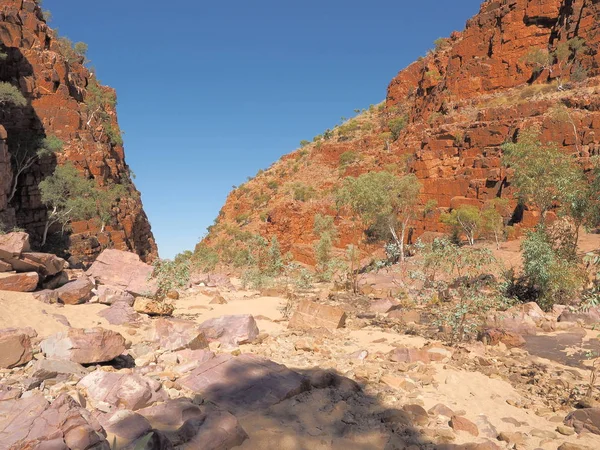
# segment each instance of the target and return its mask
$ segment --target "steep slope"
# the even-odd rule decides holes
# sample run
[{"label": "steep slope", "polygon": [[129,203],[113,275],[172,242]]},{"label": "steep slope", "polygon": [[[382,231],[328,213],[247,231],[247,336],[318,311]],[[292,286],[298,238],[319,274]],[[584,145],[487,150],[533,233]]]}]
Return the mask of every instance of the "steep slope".
[{"label": "steep slope", "polygon": [[[36,2],[31,0],[3,0],[0,5],[0,51],[7,56],[0,63],[0,81],[8,82],[18,87],[28,101],[25,107],[1,108],[0,123],[4,128],[0,134],[0,218],[6,226],[17,225],[26,229],[39,242],[46,217],[46,208],[41,203],[38,185],[43,178],[51,173],[56,165],[70,161],[84,175],[95,180],[100,187],[110,183],[125,184],[128,193],[113,210],[114,220],[103,232],[96,221],[75,224],[66,245],[70,254],[86,259],[93,259],[102,248],[110,247],[134,251],[148,261],[157,256],[157,249],[148,220],[142,206],[139,193],[132,184],[121,141],[113,101],[108,105],[102,118],[88,107],[90,96],[101,94],[114,100],[116,94],[111,89],[97,85],[94,75],[83,65],[84,59],[74,51],[69,43],[62,40],[48,27]],[[15,154],[19,145],[36,136],[55,136],[64,142],[64,149],[55,157],[45,157],[36,162],[18,178],[17,191],[8,205],[13,176],[8,159],[9,154]]]},{"label": "steep slope", "polygon": [[[511,201],[513,212],[507,219],[518,228],[536,223],[537,212],[517,207],[510,184],[510,174],[500,165],[501,145],[514,137],[520,128],[536,123],[542,127],[542,140],[556,142],[570,152],[576,153],[584,165],[600,150],[600,94],[599,85],[600,3],[596,0],[491,0],[483,3],[479,14],[467,22],[466,29],[436,43],[436,49],[398,74],[388,86],[386,102],[320,136],[311,144],[288,155],[230,194],[204,243],[221,248],[251,232],[267,236],[277,236],[285,251],[291,251],[297,260],[310,264],[314,262],[311,242],[317,238],[311,232],[315,213],[335,214],[340,237],[336,245],[341,248],[356,238],[350,221],[335,211],[333,191],[343,178],[371,171],[387,170],[399,173],[414,172],[424,185],[420,201],[424,205],[431,200],[437,201],[437,210],[414,221],[410,237],[413,241],[425,231],[444,231],[439,219],[440,213],[465,202],[481,206],[494,197],[504,197]],[[586,46],[581,53],[569,52],[567,63],[551,65],[540,71],[524,61],[534,48],[552,52],[574,38],[582,39]],[[407,123],[395,136],[389,135],[395,121]]]}]

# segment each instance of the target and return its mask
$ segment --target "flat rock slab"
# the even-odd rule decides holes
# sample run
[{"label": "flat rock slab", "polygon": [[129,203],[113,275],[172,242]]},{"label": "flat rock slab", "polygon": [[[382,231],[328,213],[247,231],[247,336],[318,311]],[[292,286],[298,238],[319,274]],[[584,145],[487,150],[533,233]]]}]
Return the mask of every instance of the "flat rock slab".
[{"label": "flat rock slab", "polygon": [[6,273],[0,273],[0,290],[16,292],[31,292],[35,290],[39,282],[39,276],[37,272],[23,273],[14,273],[8,272]]},{"label": "flat rock slab", "polygon": [[377,299],[371,302],[370,307],[370,312],[381,313],[387,313],[396,310],[402,306],[394,299],[390,298],[384,298],[382,299]]},{"label": "flat rock slab", "polygon": [[13,267],[8,263],[0,260],[0,273],[4,272],[8,272],[13,271]]},{"label": "flat rock slab", "polygon": [[9,369],[23,365],[32,360],[33,356],[31,340],[28,334],[21,330],[0,330],[0,368]]},{"label": "flat rock slab", "polygon": [[204,333],[196,323],[188,320],[167,318],[160,318],[154,322],[151,339],[159,344],[160,348],[166,350],[174,351],[186,349],[196,350],[208,347],[208,342]]},{"label": "flat rock slab", "polygon": [[302,300],[289,322],[288,327],[294,329],[305,329],[316,328],[337,329],[343,327],[346,319],[346,313],[340,308],[320,304],[307,300]]},{"label": "flat rock slab", "polygon": [[110,361],[120,355],[125,351],[125,339],[118,333],[100,328],[88,329],[78,329],[72,328],[65,332],[58,333],[49,337],[41,342],[41,348],[47,358],[68,360],[82,364],[90,364]]},{"label": "flat rock slab", "polygon": [[64,394],[59,397],[50,405],[46,399],[40,394],[35,394],[28,397],[0,402],[0,449],[81,449],[110,450],[110,446],[103,433],[103,429],[87,410],[81,407],[69,396]]},{"label": "flat rock slab", "polygon": [[253,342],[259,335],[259,330],[253,315],[228,315],[208,320],[200,324],[200,328],[209,340],[221,342],[222,344],[234,346]]},{"label": "flat rock slab", "polygon": [[98,313],[99,316],[105,318],[111,325],[119,325],[130,324],[138,322],[141,320],[142,316],[135,311],[133,307],[124,302],[117,302],[108,308],[103,310]]},{"label": "flat rock slab", "polygon": [[57,289],[59,299],[63,304],[74,305],[85,303],[91,299],[94,286],[87,278],[81,278],[68,283]]},{"label": "flat rock slab", "polygon": [[116,408],[122,408],[129,409],[133,411],[147,407],[157,402],[161,402],[167,400],[168,396],[162,388],[162,384],[155,380],[140,375],[123,373],[107,372],[96,370],[83,378],[79,381],[78,386],[86,389],[88,397],[95,402],[104,402]]},{"label": "flat rock slab", "polygon": [[124,290],[112,286],[100,285],[97,289],[97,294],[100,303],[110,305],[123,302],[129,305],[129,306],[133,306],[135,299],[131,294]]},{"label": "flat rock slab", "polygon": [[223,354],[204,363],[194,370],[187,376],[179,380],[181,385],[190,390],[195,392],[235,413],[243,413],[266,408],[298,394],[308,390],[310,386],[308,379],[282,365],[277,364],[269,360],[252,355],[246,354],[237,357],[227,354]]},{"label": "flat rock slab", "polygon": [[135,296],[146,296],[153,297],[157,292],[157,286],[155,282],[148,281],[153,272],[153,267],[142,262],[137,254],[113,249],[106,249],[99,256],[87,272],[87,275],[92,277],[101,284],[117,287],[126,291]]},{"label": "flat rock slab", "polygon": [[568,415],[565,419],[564,423],[569,426],[575,429],[576,433],[581,433],[585,431],[600,435],[600,408],[587,408],[583,409],[577,410]]}]

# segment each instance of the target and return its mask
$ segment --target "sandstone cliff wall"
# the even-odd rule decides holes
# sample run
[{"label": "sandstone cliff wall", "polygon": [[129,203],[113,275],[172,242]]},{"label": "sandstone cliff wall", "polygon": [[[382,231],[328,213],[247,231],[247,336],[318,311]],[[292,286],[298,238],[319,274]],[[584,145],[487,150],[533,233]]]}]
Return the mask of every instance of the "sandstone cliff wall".
[{"label": "sandstone cliff wall", "polygon": [[65,142],[64,150],[54,158],[45,158],[35,163],[19,180],[16,194],[8,206],[3,202],[6,176],[5,154],[0,143],[0,209],[8,218],[14,210],[16,224],[31,233],[34,241],[40,237],[46,216],[46,208],[41,204],[38,183],[51,173],[56,165],[70,160],[85,176],[95,179],[100,187],[110,183],[125,183],[128,187],[128,196],[122,199],[113,212],[117,220],[101,233],[98,224],[93,221],[74,224],[68,240],[64,242],[69,253],[88,260],[93,259],[101,249],[109,247],[133,251],[149,261],[158,254],[148,220],[144,212],[139,194],[131,182],[128,166],[125,161],[123,146],[112,142],[108,135],[107,124],[117,130],[117,118],[114,110],[109,111],[110,121],[101,121],[88,110],[84,100],[89,95],[88,88],[94,77],[83,64],[83,60],[68,53],[54,31],[48,27],[36,2],[29,0],[1,0],[0,9],[0,49],[9,56],[0,63],[0,81],[7,81],[19,87],[29,102],[26,107],[5,109],[0,114],[0,123],[7,130],[9,151],[19,144],[19,140],[32,135],[46,136],[53,135]]}]

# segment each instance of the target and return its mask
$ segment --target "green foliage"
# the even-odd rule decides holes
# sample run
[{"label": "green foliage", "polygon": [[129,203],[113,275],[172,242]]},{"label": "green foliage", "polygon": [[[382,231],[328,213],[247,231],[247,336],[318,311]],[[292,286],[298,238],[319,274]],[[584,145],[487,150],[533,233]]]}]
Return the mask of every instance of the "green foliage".
[{"label": "green foliage", "polygon": [[2,51],[0,51],[0,61],[4,61],[8,58],[8,54]]},{"label": "green foliage", "polygon": [[111,113],[116,106],[116,98],[114,92],[100,86],[95,78],[90,78],[88,82],[87,91],[85,98],[88,116],[87,124],[89,127],[93,120],[97,119],[101,124],[105,133],[108,137],[111,144],[121,146],[123,145],[122,132],[116,124],[113,124]]},{"label": "green foliage", "polygon": [[390,130],[393,141],[396,141],[399,137],[402,131],[406,128],[408,121],[408,115],[402,115],[392,119],[388,122],[388,126]]},{"label": "green foliage", "polygon": [[105,226],[114,218],[113,209],[114,205],[122,198],[128,195],[128,191],[126,186],[122,184],[109,184],[102,189],[98,188],[94,189],[92,193],[96,206],[96,213],[101,223],[101,230],[103,231]]},{"label": "green foliage", "polygon": [[192,267],[204,273],[214,271],[219,262],[219,256],[217,252],[213,249],[203,243],[199,243],[196,247],[193,254],[192,259]]},{"label": "green foliage", "polygon": [[88,48],[86,43],[81,42],[77,42],[75,45],[68,37],[60,37],[56,39],[61,53],[69,64],[76,63],[83,63],[87,61],[85,57]]},{"label": "green foliage", "polygon": [[106,122],[104,125],[104,130],[110,141],[113,145],[119,146],[123,145],[122,133],[118,126],[113,125],[111,122]]},{"label": "green foliage", "polygon": [[304,202],[308,201],[315,197],[316,191],[312,187],[300,182],[295,182],[290,185],[290,190],[292,194],[294,200]]},{"label": "green foliage", "polygon": [[540,48],[533,48],[527,53],[523,59],[525,63],[533,68],[535,73],[538,74],[552,65],[553,61],[553,57],[548,50]]},{"label": "green foliage", "polygon": [[462,205],[448,213],[441,214],[440,221],[443,223],[451,227],[457,236],[460,232],[464,232],[467,238],[469,245],[474,245],[476,236],[482,225],[482,218],[480,210],[476,206],[470,205]]},{"label": "green foliage", "polygon": [[358,160],[358,155],[356,152],[352,151],[346,151],[340,155],[339,162],[340,160],[340,166],[344,167],[349,165],[353,163]]},{"label": "green foliage", "polygon": [[544,309],[549,311],[555,303],[566,304],[574,298],[584,282],[585,276],[576,263],[563,257],[553,244],[546,230],[540,227],[536,230],[528,232],[527,236],[522,245],[523,259],[523,269],[526,281],[537,295],[536,301]]},{"label": "green foliage", "polygon": [[4,107],[8,105],[19,107],[24,107],[28,104],[25,98],[18,88],[7,82],[0,82],[0,106]]},{"label": "green foliage", "polygon": [[437,51],[439,51],[445,48],[449,43],[449,39],[440,37],[434,41],[435,49]]},{"label": "green foliage", "polygon": [[494,238],[499,250],[500,244],[500,240],[504,237],[505,231],[504,219],[503,215],[507,213],[508,207],[508,200],[499,198],[496,198],[486,205],[481,212],[481,217],[482,221],[481,226],[482,232],[486,235]]},{"label": "green foliage", "polygon": [[305,140],[301,140],[300,142],[300,146],[303,148],[309,145],[310,143],[309,141]]},{"label": "green foliage", "polygon": [[539,140],[539,131],[535,129],[523,129],[520,134],[516,143],[508,143],[503,146],[504,154],[502,158],[503,164],[511,168],[514,172],[510,180],[515,187],[520,198],[523,202],[532,204],[540,210],[543,224],[547,211],[552,207],[553,203],[562,201],[577,189],[582,179],[581,169],[570,155],[565,154],[554,144],[543,145]]},{"label": "green foliage", "polygon": [[316,269],[321,281],[330,281],[333,275],[331,261],[332,263],[332,254],[333,244],[337,237],[337,230],[334,224],[334,218],[331,216],[326,216],[319,214],[317,214],[314,219],[314,223],[313,232],[320,238],[314,245],[314,250],[316,262]]},{"label": "green foliage", "polygon": [[76,53],[80,56],[84,58],[85,58],[88,50],[88,46],[86,43],[82,42],[78,42],[74,44],[73,48],[75,52]]},{"label": "green foliage", "polygon": [[276,181],[274,180],[267,182],[267,187],[275,191],[276,190],[278,189],[279,185],[280,184]]},{"label": "green foliage", "polygon": [[570,78],[571,81],[576,83],[580,83],[585,82],[588,78],[588,71],[578,62],[576,62],[573,67]]},{"label": "green foliage", "polygon": [[342,125],[337,128],[338,132],[338,136],[342,139],[348,139],[354,137],[356,131],[360,130],[360,123],[356,120],[353,119]]},{"label": "green foliage", "polygon": [[157,259],[153,264],[153,269],[152,278],[156,280],[158,288],[157,297],[162,299],[168,292],[186,287],[190,279],[190,272],[192,253],[188,251],[177,255],[174,260],[162,259]]}]

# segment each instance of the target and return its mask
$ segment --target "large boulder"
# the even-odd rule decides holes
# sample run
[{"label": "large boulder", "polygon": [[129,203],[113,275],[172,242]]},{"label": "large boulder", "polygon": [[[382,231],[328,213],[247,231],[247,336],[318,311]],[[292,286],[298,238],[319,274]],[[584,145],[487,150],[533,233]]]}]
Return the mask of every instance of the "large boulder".
[{"label": "large boulder", "polygon": [[82,364],[90,364],[110,361],[120,355],[125,351],[125,340],[122,335],[113,331],[103,329],[98,327],[91,329],[78,329],[72,328],[65,332],[61,332],[51,336],[41,342],[41,348],[47,358],[59,359],[72,361]]},{"label": "large boulder", "polygon": [[16,273],[8,272],[6,273],[0,273],[0,290],[18,292],[31,292],[35,290],[39,282],[39,276],[37,272],[21,273]]},{"label": "large boulder", "polygon": [[9,369],[26,364],[33,359],[32,345],[30,337],[25,330],[11,329],[0,330],[0,368]]},{"label": "large boulder", "polygon": [[252,342],[256,339],[259,334],[259,330],[253,315],[228,315],[208,320],[200,324],[200,328],[208,339],[212,341],[218,341],[226,345],[235,346]]},{"label": "large boulder", "polygon": [[316,328],[337,329],[343,327],[346,319],[346,314],[341,308],[320,304],[307,300],[302,300],[289,322],[288,327],[294,329],[305,329]]},{"label": "large boulder", "polygon": [[149,280],[153,271],[153,267],[142,262],[137,254],[113,249],[108,249],[103,251],[89,269],[87,275],[94,278],[98,283],[111,286],[117,287],[126,291],[135,296],[147,296],[151,297],[156,295],[158,289],[156,283]]},{"label": "large boulder", "polygon": [[24,252],[30,251],[29,234],[22,232],[12,232],[0,236],[0,259],[5,260],[19,257]]},{"label": "large boulder", "polygon": [[85,303],[90,300],[93,294],[92,292],[94,285],[86,278],[81,278],[68,283],[57,289],[59,299],[63,304],[74,305]]},{"label": "large boulder", "polygon": [[29,272],[34,271],[39,273],[43,277],[56,275],[68,267],[68,263],[63,259],[52,254],[35,252],[24,252],[18,257],[4,260],[7,262],[18,272]]},{"label": "large boulder", "polygon": [[191,321],[180,319],[164,318],[160,318],[155,321],[151,335],[151,339],[159,344],[160,348],[165,350],[174,351],[185,349],[189,349],[194,350],[208,347],[208,342],[205,336],[199,325]]},{"label": "large boulder", "polygon": [[103,310],[97,314],[107,320],[112,325],[132,324],[141,321],[142,316],[135,311],[135,309],[124,302],[118,302]]},{"label": "large boulder", "polygon": [[105,372],[101,370],[96,370],[83,378],[78,382],[78,387],[85,388],[88,396],[95,403],[102,402],[116,408],[122,408],[134,411],[151,405],[157,402],[161,402],[167,400],[168,394],[164,391],[160,382],[147,377],[135,374],[109,372]]},{"label": "large boulder", "polygon": [[111,305],[117,303],[125,303],[130,306],[133,306],[135,299],[131,294],[126,291],[116,287],[112,286],[100,285],[97,289],[97,295],[100,303]]},{"label": "large boulder", "polygon": [[576,433],[581,433],[585,431],[600,435],[600,408],[587,408],[583,409],[577,410],[569,414],[565,419],[564,423],[569,426],[575,429]]},{"label": "large boulder", "polygon": [[233,412],[246,412],[269,407],[295,395],[302,393],[311,387],[308,379],[284,366],[254,355],[246,354],[236,357],[229,354],[223,354],[209,360],[178,381],[182,386],[201,395]]},{"label": "large boulder", "polygon": [[0,449],[58,449],[62,450],[77,449],[110,450],[109,444],[105,437],[104,430],[88,411],[81,407],[73,398],[66,394],[60,396],[50,404],[41,394],[34,394],[27,397],[0,402]]}]

